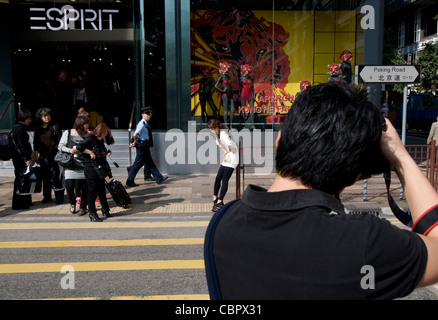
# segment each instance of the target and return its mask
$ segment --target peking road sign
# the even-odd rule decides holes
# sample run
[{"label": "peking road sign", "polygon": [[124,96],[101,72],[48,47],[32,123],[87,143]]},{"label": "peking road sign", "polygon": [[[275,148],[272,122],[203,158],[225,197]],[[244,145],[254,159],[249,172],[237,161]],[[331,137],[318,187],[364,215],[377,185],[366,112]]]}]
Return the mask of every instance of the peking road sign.
[{"label": "peking road sign", "polygon": [[420,67],[416,65],[357,65],[356,68],[356,83],[373,84],[401,84],[420,83]]}]

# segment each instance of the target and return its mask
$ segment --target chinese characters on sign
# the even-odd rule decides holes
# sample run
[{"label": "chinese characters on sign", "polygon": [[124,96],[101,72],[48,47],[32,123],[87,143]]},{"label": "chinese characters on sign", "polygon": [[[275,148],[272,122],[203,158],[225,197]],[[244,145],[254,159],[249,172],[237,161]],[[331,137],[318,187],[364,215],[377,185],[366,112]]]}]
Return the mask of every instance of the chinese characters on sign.
[{"label": "chinese characters on sign", "polygon": [[381,66],[373,66],[357,65],[356,68],[356,74],[358,78],[358,83],[390,84],[405,83],[405,84],[414,83],[418,83],[420,80],[420,67],[413,65],[405,65],[401,66],[397,65]]}]

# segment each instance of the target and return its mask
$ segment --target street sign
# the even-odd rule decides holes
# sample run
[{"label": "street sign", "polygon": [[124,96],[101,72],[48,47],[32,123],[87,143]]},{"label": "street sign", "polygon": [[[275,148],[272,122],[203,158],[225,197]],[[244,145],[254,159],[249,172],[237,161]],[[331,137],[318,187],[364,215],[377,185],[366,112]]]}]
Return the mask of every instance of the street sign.
[{"label": "street sign", "polygon": [[358,83],[371,84],[401,84],[420,83],[420,67],[416,65],[357,65],[356,68],[356,75]]}]

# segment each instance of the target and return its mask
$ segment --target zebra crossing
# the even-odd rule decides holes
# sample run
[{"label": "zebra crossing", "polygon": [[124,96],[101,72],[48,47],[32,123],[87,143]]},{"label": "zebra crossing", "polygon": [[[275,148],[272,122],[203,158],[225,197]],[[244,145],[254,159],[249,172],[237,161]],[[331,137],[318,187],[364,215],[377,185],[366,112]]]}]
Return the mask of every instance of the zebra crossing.
[{"label": "zebra crossing", "polygon": [[81,299],[104,300],[161,300],[184,299],[209,300],[205,277],[203,254],[204,233],[210,218],[204,217],[157,217],[109,218],[102,223],[78,222],[77,217],[49,218],[2,218],[0,225],[0,299],[5,300],[14,299]]},{"label": "zebra crossing", "polygon": [[[136,215],[110,218],[101,223],[93,223],[75,216],[39,217],[3,217],[0,221],[0,300],[209,300],[204,268],[203,251],[204,235],[210,218],[206,216],[177,217],[173,216],[150,217]],[[438,296],[438,286],[431,286],[427,288],[418,289],[404,300],[435,300]],[[398,227],[403,227],[396,218],[384,217]]]}]

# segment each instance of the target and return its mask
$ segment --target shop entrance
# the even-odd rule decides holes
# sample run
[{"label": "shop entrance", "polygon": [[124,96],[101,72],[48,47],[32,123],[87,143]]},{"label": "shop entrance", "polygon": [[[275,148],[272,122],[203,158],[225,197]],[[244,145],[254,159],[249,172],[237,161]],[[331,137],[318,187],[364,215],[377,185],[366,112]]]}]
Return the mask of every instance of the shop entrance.
[{"label": "shop entrance", "polygon": [[54,41],[52,42],[28,42],[24,45],[17,43],[13,53],[13,78],[16,97],[16,101],[21,103],[22,108],[30,109],[34,114],[37,109],[44,106],[52,109],[56,121],[65,129],[71,127],[79,109],[83,108],[90,112],[92,125],[104,122],[116,129],[128,128],[130,115],[134,99],[133,85],[134,79],[133,46],[131,41],[99,42],[95,41],[79,42],[68,42]]}]

